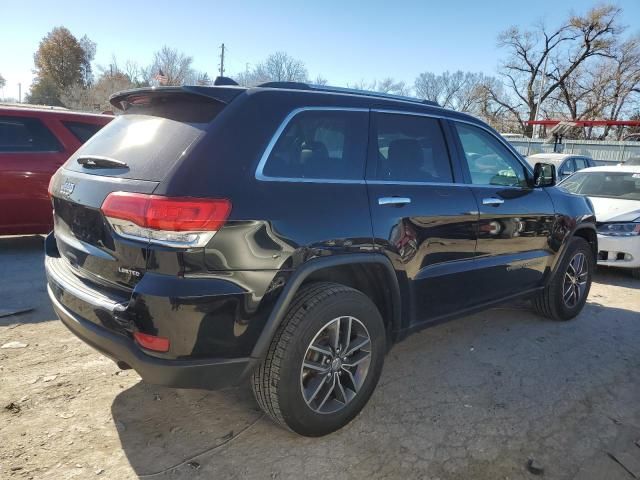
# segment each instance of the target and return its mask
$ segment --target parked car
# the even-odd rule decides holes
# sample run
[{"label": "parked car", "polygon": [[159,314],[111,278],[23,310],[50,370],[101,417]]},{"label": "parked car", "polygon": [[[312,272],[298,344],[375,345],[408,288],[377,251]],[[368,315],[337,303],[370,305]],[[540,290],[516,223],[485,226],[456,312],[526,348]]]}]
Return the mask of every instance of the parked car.
[{"label": "parked car", "polygon": [[626,268],[630,270],[635,278],[640,278],[640,166],[611,167],[607,166],[586,169],[576,173],[562,182],[561,187],[572,193],[588,196],[594,206],[597,220],[598,238],[598,265]]},{"label": "parked car", "polygon": [[497,132],[473,117],[417,100],[295,83],[272,83],[248,89],[235,86],[155,88],[117,93],[110,102],[125,111],[71,157],[52,179],[51,192],[56,227],[45,243],[49,295],[59,318],[72,332],[125,368],[133,367],[146,382],[184,388],[218,388],[250,379],[259,405],[278,423],[302,435],[323,435],[344,426],[364,407],[377,383],[389,347],[412,332],[443,320],[515,298],[531,297],[537,312],[557,320],[570,320],[581,311],[588,295],[597,251],[595,218],[588,200],[554,188],[555,167],[541,164],[532,169]]},{"label": "parked car", "polygon": [[58,108],[39,108],[17,105],[0,105],[0,235],[41,234],[50,232],[53,224],[51,206],[47,193],[47,187],[53,173],[85,142],[114,117],[74,112]]},{"label": "parked car", "polygon": [[527,160],[530,164],[532,166],[539,162],[548,163],[553,164],[556,168],[559,179],[567,177],[577,171],[587,168],[597,166],[593,159],[587,156],[581,155],[554,153],[539,153],[527,157]]}]

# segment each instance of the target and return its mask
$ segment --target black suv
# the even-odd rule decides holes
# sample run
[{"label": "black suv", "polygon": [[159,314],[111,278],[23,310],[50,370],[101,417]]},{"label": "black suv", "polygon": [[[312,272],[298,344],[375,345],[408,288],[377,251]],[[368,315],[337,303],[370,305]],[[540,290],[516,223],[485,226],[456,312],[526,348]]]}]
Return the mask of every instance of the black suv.
[{"label": "black suv", "polygon": [[76,152],[53,177],[50,187],[56,226],[45,242],[48,291],[58,316],[72,332],[125,368],[134,368],[146,382],[184,388],[220,388],[250,379],[259,404],[275,421],[303,435],[322,435],[344,426],[363,408],[378,381],[386,352],[394,342],[430,324],[517,297],[530,296],[537,312],[558,320],[568,320],[580,313],[589,292],[597,247],[594,213],[588,199],[554,188],[555,169],[540,163],[533,170],[496,132],[477,119],[418,100],[295,83],[272,83],[252,88],[223,85],[211,87],[170,87],[127,91],[113,95],[111,103],[124,112]]}]

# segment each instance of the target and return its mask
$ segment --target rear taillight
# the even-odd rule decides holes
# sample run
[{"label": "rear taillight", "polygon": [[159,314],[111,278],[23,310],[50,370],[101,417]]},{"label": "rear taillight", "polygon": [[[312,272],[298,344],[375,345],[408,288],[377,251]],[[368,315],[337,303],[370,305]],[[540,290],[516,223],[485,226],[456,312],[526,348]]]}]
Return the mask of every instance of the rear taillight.
[{"label": "rear taillight", "polygon": [[124,192],[114,192],[109,194],[102,204],[101,210],[112,227],[121,236],[138,240],[147,240],[154,243],[183,248],[200,247],[206,245],[213,236],[225,223],[231,210],[231,202],[226,199],[204,199],[184,197],[170,197]]}]

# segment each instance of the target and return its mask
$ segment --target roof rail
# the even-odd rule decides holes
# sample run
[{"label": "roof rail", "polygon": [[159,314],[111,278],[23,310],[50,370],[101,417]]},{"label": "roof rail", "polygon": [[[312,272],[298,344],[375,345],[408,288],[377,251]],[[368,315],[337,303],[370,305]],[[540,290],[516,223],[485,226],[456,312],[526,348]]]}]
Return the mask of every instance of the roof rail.
[{"label": "roof rail", "polygon": [[313,90],[317,91],[339,93],[357,95],[389,99],[434,106],[440,106],[437,102],[411,97],[372,91],[341,87],[312,84],[308,84],[303,82],[268,82],[257,85],[257,87],[270,88],[277,88],[301,90]]}]

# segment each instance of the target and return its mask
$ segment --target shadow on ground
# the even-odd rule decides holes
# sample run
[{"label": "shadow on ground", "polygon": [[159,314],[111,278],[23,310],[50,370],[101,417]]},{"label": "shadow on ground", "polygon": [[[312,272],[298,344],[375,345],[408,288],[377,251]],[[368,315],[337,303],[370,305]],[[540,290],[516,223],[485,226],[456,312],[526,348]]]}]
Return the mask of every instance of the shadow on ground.
[{"label": "shadow on ground", "polygon": [[27,313],[5,316],[0,316],[0,326],[6,326],[18,323],[26,324],[54,320],[56,316],[51,306],[46,289],[46,278],[44,270],[43,236],[15,236],[13,237],[0,237],[0,314],[18,310],[30,309]]},{"label": "shadow on ground", "polygon": [[[395,346],[388,356],[378,388],[362,414],[340,432],[313,440],[288,433],[261,415],[247,387],[218,392],[174,390],[139,383],[116,396],[111,411],[118,427],[122,446],[134,471],[142,477],[193,478],[341,478],[421,478],[428,474],[429,478],[530,478],[524,466],[530,457],[543,465],[549,478],[594,478],[582,473],[585,461],[594,463],[588,473],[611,461],[607,449],[640,434],[640,411],[636,403],[640,395],[640,320],[638,312],[590,303],[575,322],[554,322],[542,320],[520,304],[498,308],[428,329]],[[607,478],[625,478],[626,472],[614,461]]]}]

